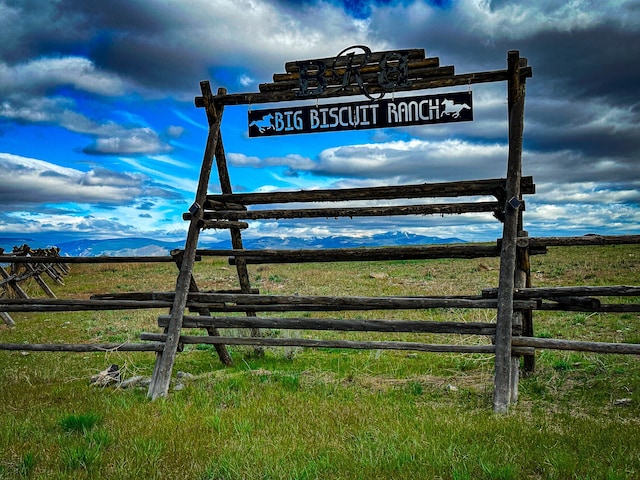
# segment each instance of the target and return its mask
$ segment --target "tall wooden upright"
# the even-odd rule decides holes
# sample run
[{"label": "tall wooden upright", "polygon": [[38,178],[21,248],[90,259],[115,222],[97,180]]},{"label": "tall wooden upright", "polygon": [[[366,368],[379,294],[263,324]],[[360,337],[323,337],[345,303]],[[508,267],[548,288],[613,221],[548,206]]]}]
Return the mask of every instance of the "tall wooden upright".
[{"label": "tall wooden upright", "polygon": [[[221,142],[220,125],[224,108],[215,104],[209,82],[204,81],[200,85],[209,125],[209,132],[198,184],[195,201],[190,209],[191,219],[187,235],[183,257],[180,263],[180,270],[177,280],[174,301],[171,311],[171,318],[168,326],[165,330],[166,340],[163,351],[158,353],[151,384],[148,393],[148,398],[155,399],[165,396],[168,392],[176,354],[178,350],[184,312],[192,282],[192,273],[196,258],[196,251],[203,220],[203,206],[206,199],[209,181],[215,155]],[[226,94],[226,89],[219,89],[217,94]]]},{"label": "tall wooden upright", "polygon": [[517,361],[512,360],[512,324],[514,320],[513,298],[516,269],[516,255],[520,213],[523,206],[520,189],[520,183],[522,175],[522,155],[523,145],[525,80],[520,74],[521,67],[526,66],[526,59],[521,63],[518,51],[508,51],[508,107],[509,145],[504,212],[504,218],[500,265],[496,335],[495,377],[493,406],[496,413],[506,413],[511,402],[517,398],[517,366]]}]

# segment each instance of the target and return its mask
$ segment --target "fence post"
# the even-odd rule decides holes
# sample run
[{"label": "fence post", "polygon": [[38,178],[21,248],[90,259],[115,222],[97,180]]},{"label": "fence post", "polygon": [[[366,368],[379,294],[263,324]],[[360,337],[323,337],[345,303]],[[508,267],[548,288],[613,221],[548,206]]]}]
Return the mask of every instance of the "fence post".
[{"label": "fence post", "polygon": [[[223,107],[217,107],[208,82],[201,82],[201,90],[206,103],[206,109],[209,125],[209,131],[195,200],[193,207],[192,218],[188,230],[183,259],[177,281],[173,306],[171,310],[171,320],[166,331],[167,337],[164,349],[157,357],[152,380],[147,396],[153,400],[167,395],[176,354],[179,346],[179,340],[184,313],[191,284],[192,274],[203,214],[203,209],[214,159],[218,144],[221,140],[220,126]],[[226,94],[226,89],[219,89],[217,94]]]},{"label": "fence post", "polygon": [[[516,261],[516,249],[519,214],[521,205],[520,184],[522,173],[522,149],[524,122],[524,79],[521,79],[520,71],[521,63],[518,51],[508,51],[508,93],[509,145],[504,212],[504,221],[501,251],[497,312],[495,370],[493,407],[496,413],[506,413],[513,397],[517,399],[517,384],[514,385],[512,374],[512,354],[511,350],[513,313],[513,297]],[[526,66],[526,58],[523,63]]]}]

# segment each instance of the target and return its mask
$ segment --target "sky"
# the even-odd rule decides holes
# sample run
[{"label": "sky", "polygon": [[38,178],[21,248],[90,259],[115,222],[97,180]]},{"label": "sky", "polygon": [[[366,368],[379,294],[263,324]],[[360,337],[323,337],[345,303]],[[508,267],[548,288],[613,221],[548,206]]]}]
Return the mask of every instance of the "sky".
[{"label": "sky", "polygon": [[[269,83],[288,61],[333,57],[350,45],[365,45],[375,51],[423,47],[428,57],[440,57],[440,65],[453,65],[457,74],[505,69],[507,52],[515,48],[534,70],[526,85],[523,175],[533,175],[537,194],[526,196],[525,227],[531,236],[620,235],[640,232],[640,0],[514,0],[298,0],[111,0],[105,3],[82,0],[0,0],[0,238],[18,237],[51,244],[62,239],[144,237],[174,241],[184,239],[188,225],[181,217],[193,203],[208,130],[205,112],[193,105],[203,79],[210,81],[213,91],[223,86],[231,93],[257,92],[259,83]],[[222,135],[234,192],[244,192],[409,184],[505,177],[507,153],[506,82],[473,85],[474,122],[260,138],[248,138],[247,109],[265,106],[227,106],[222,120]],[[474,241],[492,241],[501,236],[501,224],[488,214],[299,221],[295,220],[251,222],[243,237],[307,237],[335,235],[363,236],[387,232],[404,232]],[[228,231],[206,230],[203,239],[228,239]],[[217,177],[213,174],[208,193],[219,193]],[[423,92],[466,91],[461,87]]]}]

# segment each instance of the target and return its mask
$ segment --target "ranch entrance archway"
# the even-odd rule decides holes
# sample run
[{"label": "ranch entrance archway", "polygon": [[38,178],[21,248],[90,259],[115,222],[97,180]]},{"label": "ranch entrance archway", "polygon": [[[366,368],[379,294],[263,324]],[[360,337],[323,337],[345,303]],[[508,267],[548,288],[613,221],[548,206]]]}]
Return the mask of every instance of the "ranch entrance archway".
[{"label": "ranch entrance archway", "polygon": [[[523,356],[525,369],[532,370],[536,348],[640,354],[640,345],[533,338],[533,310],[573,310],[593,312],[639,312],[640,304],[601,304],[597,296],[640,296],[640,286],[619,286],[532,288],[529,255],[544,254],[548,246],[593,245],[640,242],[640,236],[529,238],[523,224],[524,196],[536,193],[532,177],[522,177],[522,149],[524,118],[525,83],[533,71],[516,50],[508,52],[506,69],[456,75],[453,66],[440,66],[439,58],[427,58],[423,49],[375,52],[361,46],[342,51],[337,57],[285,63],[285,73],[275,74],[272,83],[262,84],[258,93],[230,94],[222,87],[214,95],[208,82],[203,82],[195,106],[206,109],[209,131],[194,203],[184,217],[189,223],[184,250],[173,251],[171,257],[57,257],[0,255],[0,263],[53,264],[132,262],[175,262],[179,268],[175,291],[93,295],[90,300],[0,298],[0,312],[103,310],[169,308],[169,314],[157,318],[163,333],[141,333],[139,343],[111,344],[0,344],[0,350],[65,351],[153,351],[157,357],[148,396],[153,399],[167,395],[176,356],[183,344],[214,344],[222,363],[232,363],[226,345],[289,346],[411,350],[437,352],[484,353],[495,355],[494,410],[502,413],[518,398],[519,358]],[[284,103],[285,108],[249,109],[248,128],[252,137],[472,120],[471,84],[501,82],[506,83],[509,148],[503,178],[461,180],[454,182],[343,189],[261,193],[233,193],[220,129],[225,107]],[[261,294],[250,284],[249,264],[452,258],[478,258],[491,256],[500,257],[499,286],[472,297],[413,296],[409,297],[290,296]],[[502,236],[495,245],[435,245],[307,250],[250,250],[243,247],[242,231],[250,227],[248,222],[265,220],[376,216],[471,214],[491,212],[502,225]],[[492,336],[492,345],[433,344],[409,342],[326,340],[261,337],[260,328],[277,329],[432,333]],[[345,320],[338,313],[350,310],[399,311],[454,307],[495,310],[496,322],[436,322],[425,320]],[[194,264],[201,256],[225,256],[235,266],[240,287],[239,291],[200,292],[193,275]],[[211,228],[229,230],[232,248],[221,250],[197,249],[201,231]],[[250,328],[251,336],[224,337],[217,331],[223,328]],[[215,165],[221,193],[212,195],[207,190]],[[448,87],[464,87],[467,91],[430,95],[423,92]],[[366,99],[358,102],[320,104],[325,99],[342,99],[356,96]],[[309,312],[336,312],[335,318],[309,318]],[[207,336],[183,335],[182,329],[206,329]],[[315,105],[297,106],[302,100],[311,100]],[[383,199],[389,206],[369,206]],[[489,197],[492,201],[477,201],[477,197]],[[288,316],[301,311],[301,317]],[[447,202],[434,203],[439,197]]]},{"label": "ranch entrance archway", "polygon": [[[456,75],[453,66],[440,66],[439,58],[427,58],[423,49],[380,52],[371,52],[366,46],[347,48],[335,57],[285,63],[285,73],[274,75],[274,82],[261,85],[259,93],[229,94],[221,87],[214,96],[207,81],[201,83],[201,96],[196,99],[196,105],[205,109],[209,125],[209,132],[195,201],[185,217],[190,223],[170,315],[161,319],[166,328],[163,335],[148,335],[143,338],[164,341],[164,349],[158,356],[149,395],[152,399],[166,395],[176,353],[181,342],[194,341],[226,345],[238,343],[261,345],[272,343],[272,339],[261,338],[258,329],[265,327],[312,328],[305,322],[257,317],[258,311],[361,310],[451,307],[488,308],[497,309],[497,323],[491,329],[495,339],[495,346],[423,345],[424,350],[483,352],[495,353],[495,380],[494,409],[503,412],[517,396],[518,357],[525,350],[512,346],[513,327],[521,329],[525,311],[532,305],[529,300],[514,300],[514,288],[526,287],[526,249],[517,249],[517,238],[524,235],[522,226],[523,194],[535,193],[532,178],[522,178],[521,160],[524,119],[525,81],[533,72],[517,51],[509,51],[506,70]],[[509,144],[505,178],[464,181],[451,183],[338,190],[320,190],[247,194],[233,193],[220,129],[225,106],[269,104],[312,99],[319,103],[314,107],[277,109],[250,114],[249,126],[251,135],[306,133],[325,129],[391,126],[395,122],[406,126],[414,121],[428,123],[441,118],[453,121],[472,111],[469,103],[455,101],[455,91],[447,97],[416,97],[412,107],[394,94],[465,85],[506,81],[508,96]],[[243,249],[242,230],[248,227],[247,220],[282,218],[308,218],[488,212],[493,212],[503,223],[503,234],[499,251],[500,261],[500,279],[496,297],[487,299],[415,298],[283,297],[253,294],[247,263],[289,261],[329,261],[355,252],[316,252],[290,251],[248,252]],[[199,294],[192,275],[196,255],[217,253],[196,250],[200,233],[205,228],[229,229],[241,294]],[[274,210],[248,210],[248,206],[317,204],[323,202],[373,201],[384,199],[463,198],[478,195],[495,197],[495,201],[414,205],[410,207],[285,208]],[[389,259],[487,255],[479,247],[440,250],[425,248],[388,249],[365,252],[365,256]],[[374,329],[433,329],[434,325],[381,324],[366,326],[346,323],[335,320],[315,328]],[[237,339],[217,337],[217,329],[225,323],[254,329],[251,337]],[[181,336],[181,329],[191,325],[208,326],[211,337],[194,339]],[[325,98],[364,96],[367,100],[356,104],[318,105]],[[184,312],[188,301],[196,299],[202,307],[197,319],[185,319]],[[231,317],[219,319],[210,316],[212,311],[246,311],[246,318],[240,321]],[[215,164],[222,194],[208,195],[208,184]],[[402,345],[371,344],[369,348],[408,348]],[[445,327],[456,333],[460,327],[452,324]],[[486,332],[486,325],[476,325],[477,332]],[[386,93],[393,93],[393,100],[382,100]],[[361,349],[367,345],[349,345]],[[518,251],[522,259],[518,265]]]}]

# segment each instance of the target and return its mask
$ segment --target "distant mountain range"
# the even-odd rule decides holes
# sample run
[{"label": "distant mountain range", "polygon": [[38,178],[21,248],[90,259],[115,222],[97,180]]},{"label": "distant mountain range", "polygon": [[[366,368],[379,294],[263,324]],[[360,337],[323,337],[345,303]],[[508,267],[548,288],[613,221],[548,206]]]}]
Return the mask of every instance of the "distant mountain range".
[{"label": "distant mountain range", "polygon": [[[72,256],[167,256],[171,250],[178,248],[184,248],[184,240],[172,242],[162,241],[149,238],[137,238],[91,239],[65,240],[55,243],[45,245],[32,238],[8,237],[0,237],[0,247],[5,247],[5,253],[9,253],[14,245],[28,244],[33,248],[49,246],[56,246],[60,248],[61,255]],[[243,238],[243,244],[246,249],[299,249],[346,248],[435,244],[466,243],[458,238],[444,238],[418,235],[405,232],[389,232],[363,237],[336,236],[305,238],[277,237]],[[214,242],[207,241],[203,238],[197,248],[206,249],[230,249],[231,245],[229,240]]]}]

